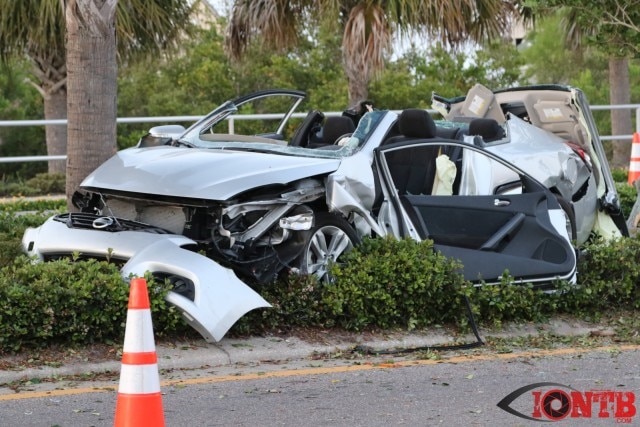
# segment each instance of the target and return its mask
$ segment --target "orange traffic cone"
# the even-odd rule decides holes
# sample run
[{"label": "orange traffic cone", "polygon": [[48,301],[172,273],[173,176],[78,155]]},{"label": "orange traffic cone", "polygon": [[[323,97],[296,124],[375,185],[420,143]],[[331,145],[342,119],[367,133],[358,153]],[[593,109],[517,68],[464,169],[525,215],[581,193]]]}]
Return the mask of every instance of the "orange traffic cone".
[{"label": "orange traffic cone", "polygon": [[631,153],[630,164],[628,174],[628,184],[633,184],[640,176],[640,133],[636,131],[633,135]]},{"label": "orange traffic cone", "polygon": [[114,424],[115,427],[126,426],[165,426],[157,361],[147,285],[144,279],[136,278],[131,281],[120,377]]}]

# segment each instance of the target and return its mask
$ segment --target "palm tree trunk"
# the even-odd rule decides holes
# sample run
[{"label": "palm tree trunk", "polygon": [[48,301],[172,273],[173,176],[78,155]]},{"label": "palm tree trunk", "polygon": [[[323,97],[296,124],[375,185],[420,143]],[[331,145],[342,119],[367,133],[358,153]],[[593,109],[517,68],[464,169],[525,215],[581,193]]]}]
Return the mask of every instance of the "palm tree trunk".
[{"label": "palm tree trunk", "polygon": [[116,76],[117,72],[115,28],[115,13],[117,0],[66,0],[67,59],[67,82],[68,136],[66,172],[66,191],[68,208],[72,211],[71,197],[86,176],[115,153],[116,149]]},{"label": "palm tree trunk", "polygon": [[[609,64],[610,102],[613,105],[630,104],[630,84],[628,58],[613,57],[609,57]],[[611,112],[612,135],[627,135],[632,133],[632,123],[630,110],[624,109],[613,109]],[[613,158],[611,161],[612,167],[628,167],[629,163],[631,146],[631,141],[617,140],[613,142]]]},{"label": "palm tree trunk", "polygon": [[[32,64],[31,70],[38,81],[28,81],[43,97],[44,109],[44,116],[46,120],[67,119],[66,80],[66,65],[64,49],[57,51],[53,50],[46,55],[40,54],[36,51],[27,52]],[[66,155],[67,133],[67,125],[45,125],[47,155]],[[48,173],[65,173],[65,162],[62,160],[48,161]]]},{"label": "palm tree trunk", "polygon": [[352,107],[356,106],[361,101],[367,100],[369,84],[371,80],[371,73],[361,57],[351,57],[344,53],[343,54],[343,64],[348,84],[349,105]]},{"label": "palm tree trunk", "polygon": [[369,81],[361,78],[353,77],[349,77],[348,80],[349,102],[349,106],[354,106],[362,101],[367,100],[368,96],[368,89]]},{"label": "palm tree trunk", "polygon": [[[65,88],[51,93],[44,97],[44,116],[46,120],[63,119],[67,119],[67,96]],[[45,129],[47,148],[47,153],[49,156],[60,155],[65,155],[67,151],[67,125],[46,125]],[[48,163],[48,173],[65,173],[65,169],[66,165],[64,160],[50,160]]]}]

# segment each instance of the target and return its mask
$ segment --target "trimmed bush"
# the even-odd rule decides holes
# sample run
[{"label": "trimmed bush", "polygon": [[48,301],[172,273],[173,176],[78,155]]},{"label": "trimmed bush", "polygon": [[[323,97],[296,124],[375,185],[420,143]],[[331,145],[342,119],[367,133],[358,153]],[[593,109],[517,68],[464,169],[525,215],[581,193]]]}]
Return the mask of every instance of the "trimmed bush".
[{"label": "trimmed bush", "polygon": [[21,246],[21,239],[27,227],[33,227],[38,226],[44,222],[47,217],[45,214],[29,214],[17,216],[12,213],[14,211],[10,210],[7,212],[0,212],[0,267],[10,265],[19,256],[23,254]]},{"label": "trimmed bush", "polygon": [[41,173],[36,175],[32,179],[27,180],[26,185],[38,190],[39,194],[65,194],[66,191],[65,186],[66,178],[64,173]]},{"label": "trimmed bush", "polygon": [[401,327],[409,329],[458,320],[463,311],[461,290],[465,282],[458,270],[460,266],[456,261],[448,259],[433,250],[433,242],[427,241],[420,243],[410,239],[397,240],[390,238],[365,239],[363,243],[345,256],[343,265],[337,265],[332,270],[335,281],[322,287],[322,300],[330,317],[336,325],[347,329],[360,330],[368,326],[374,326],[382,328]]},{"label": "trimmed bush", "polygon": [[322,286],[314,276],[303,276],[295,274],[286,274],[280,276],[270,285],[254,286],[263,298],[272,305],[272,308],[253,310],[240,319],[231,329],[231,333],[243,335],[278,330],[286,330],[293,327],[328,327],[333,326],[333,322],[322,299]]},{"label": "trimmed bush", "polygon": [[472,306],[474,315],[479,322],[496,326],[508,321],[543,321],[550,312],[548,308],[554,297],[540,290],[535,289],[530,283],[515,284],[512,277],[505,276],[499,285],[486,285],[479,287],[473,287],[467,290],[467,295]]},{"label": "trimmed bush", "polygon": [[567,295],[558,302],[558,309],[571,313],[588,313],[595,315],[611,310],[611,308],[640,309],[640,237],[622,238],[615,241],[606,242],[600,239],[596,240],[587,246],[578,264],[578,286],[570,290]]},{"label": "trimmed bush", "polygon": [[458,272],[459,264],[435,252],[431,241],[420,243],[410,239],[398,240],[390,238],[368,238],[346,255],[343,264],[331,266],[332,281],[320,284],[313,276],[286,275],[269,286],[257,289],[265,299],[272,304],[273,308],[251,312],[233,327],[233,332],[242,334],[273,329],[284,329],[295,326],[318,327],[338,327],[348,330],[361,330],[368,327],[409,329],[450,322],[466,323],[463,289],[465,282]]},{"label": "trimmed bush", "polygon": [[46,218],[54,213],[61,213],[67,210],[65,199],[39,199],[35,200],[23,199],[16,199],[15,201],[0,203],[0,212],[24,212],[35,215],[42,216]]},{"label": "trimmed bush", "polygon": [[[20,256],[13,264],[0,269],[0,351],[17,351],[24,347],[41,347],[52,343],[75,344],[121,341],[124,335],[124,327],[127,311],[129,286],[121,277],[118,267],[112,264],[93,260],[83,261],[62,260],[45,263],[33,264],[26,256]],[[182,322],[178,312],[163,299],[169,289],[169,284],[158,284],[148,279],[155,335],[163,335],[170,331],[174,334]]]},{"label": "trimmed bush", "polygon": [[65,174],[57,174],[39,173],[32,178],[25,181],[19,179],[11,180],[3,179],[0,183],[0,196],[33,196],[51,194],[65,194]]},{"label": "trimmed bush", "polygon": [[613,168],[615,169],[611,169],[612,176],[615,182],[623,183],[627,183],[628,177],[628,169],[624,168]]},{"label": "trimmed bush", "polygon": [[616,168],[618,169],[612,169],[612,176],[616,185],[616,190],[619,196],[622,211],[625,218],[628,217],[636,200],[637,195],[637,191],[634,185],[630,185],[627,183],[628,179],[628,169]]},{"label": "trimmed bush", "polygon": [[[369,327],[413,329],[436,324],[454,323],[466,326],[465,297],[469,299],[478,322],[498,325],[506,321],[540,321],[551,315],[563,313],[594,319],[612,309],[640,310],[640,238],[624,238],[611,242],[595,239],[585,245],[578,266],[578,285],[557,282],[557,292],[551,294],[536,290],[529,284],[514,284],[507,272],[501,284],[476,287],[465,281],[459,273],[460,264],[435,252],[431,241],[368,239],[344,257],[344,263],[331,268],[332,280],[321,284],[312,276],[282,275],[273,284],[254,287],[274,308],[249,312],[233,327],[232,334],[251,334],[281,330],[293,327],[337,327],[349,330],[361,330]],[[0,351],[13,351],[56,343],[81,344],[95,342],[122,342],[129,288],[120,276],[118,266],[106,262],[63,260],[35,265],[21,254],[20,243],[25,227],[40,225],[49,215],[14,215],[10,208],[0,215]],[[195,333],[182,319],[178,311],[164,299],[171,286],[167,283],[156,283],[147,276],[156,336],[176,336]]]},{"label": "trimmed bush", "polygon": [[626,183],[616,183],[616,190],[618,194],[622,211],[625,218],[627,218],[630,214],[637,197],[637,191],[635,186],[630,185]]}]

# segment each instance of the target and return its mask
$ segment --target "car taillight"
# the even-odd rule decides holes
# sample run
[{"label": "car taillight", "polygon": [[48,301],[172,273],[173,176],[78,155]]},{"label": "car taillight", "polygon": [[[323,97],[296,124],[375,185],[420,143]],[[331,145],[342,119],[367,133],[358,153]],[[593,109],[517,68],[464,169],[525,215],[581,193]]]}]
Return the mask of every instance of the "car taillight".
[{"label": "car taillight", "polygon": [[565,141],[566,145],[570,147],[575,153],[579,155],[579,156],[591,171],[592,168],[592,163],[589,155],[586,150],[585,150],[578,144],[572,141]]}]

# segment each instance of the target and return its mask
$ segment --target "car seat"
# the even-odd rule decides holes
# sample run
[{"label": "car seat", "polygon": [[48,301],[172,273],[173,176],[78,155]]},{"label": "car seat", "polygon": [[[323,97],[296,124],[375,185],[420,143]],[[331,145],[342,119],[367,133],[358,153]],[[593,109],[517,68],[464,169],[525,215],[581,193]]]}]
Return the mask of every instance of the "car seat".
[{"label": "car seat", "polygon": [[398,130],[400,134],[387,139],[384,143],[385,145],[393,143],[419,139],[428,139],[435,138],[437,133],[436,125],[430,114],[426,110],[418,109],[404,109],[398,119]]},{"label": "car seat", "polygon": [[350,136],[355,130],[355,126],[353,122],[349,117],[340,116],[327,117],[324,124],[322,131],[323,145],[333,145],[340,139],[345,136]]},{"label": "car seat", "polygon": [[317,110],[311,110],[302,123],[297,129],[292,137],[289,146],[296,146],[305,147],[308,145],[311,134],[317,125],[318,127],[324,118],[324,114]]},{"label": "car seat", "polygon": [[485,118],[477,118],[470,121],[469,126],[469,135],[474,136],[481,136],[485,143],[499,140],[504,138],[505,134],[504,130],[495,119]]}]

